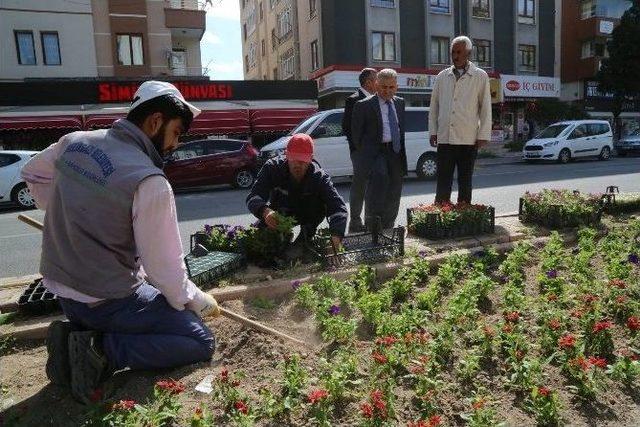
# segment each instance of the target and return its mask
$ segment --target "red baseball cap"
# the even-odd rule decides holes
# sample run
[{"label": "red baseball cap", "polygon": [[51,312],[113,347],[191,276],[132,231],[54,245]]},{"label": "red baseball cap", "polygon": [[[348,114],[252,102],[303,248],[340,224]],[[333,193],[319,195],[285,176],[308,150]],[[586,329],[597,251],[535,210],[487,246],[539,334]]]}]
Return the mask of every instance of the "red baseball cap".
[{"label": "red baseball cap", "polygon": [[312,161],[314,144],[313,143],[313,139],[307,134],[300,133],[298,134],[294,134],[290,139],[287,146],[286,153],[287,159],[309,163]]}]

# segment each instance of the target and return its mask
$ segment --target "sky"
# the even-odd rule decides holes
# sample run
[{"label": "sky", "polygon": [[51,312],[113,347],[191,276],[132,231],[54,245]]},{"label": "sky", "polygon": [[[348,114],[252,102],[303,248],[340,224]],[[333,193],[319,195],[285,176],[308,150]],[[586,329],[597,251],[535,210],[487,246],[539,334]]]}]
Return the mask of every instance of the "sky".
[{"label": "sky", "polygon": [[201,52],[202,66],[208,68],[208,76],[214,80],[243,80],[243,72],[240,15],[239,0],[213,0],[212,5],[207,7],[206,22],[206,30],[201,41]]}]

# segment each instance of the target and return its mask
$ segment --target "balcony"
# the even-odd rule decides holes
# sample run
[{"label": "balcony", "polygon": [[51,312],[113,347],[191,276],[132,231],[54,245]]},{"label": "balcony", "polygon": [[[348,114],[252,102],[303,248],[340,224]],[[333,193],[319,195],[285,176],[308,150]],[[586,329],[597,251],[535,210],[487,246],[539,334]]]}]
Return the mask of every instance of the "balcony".
[{"label": "balcony", "polygon": [[171,0],[168,4],[169,7],[165,7],[165,26],[171,30],[172,36],[176,37],[191,37],[200,39],[206,28],[206,13],[202,2],[195,0]]}]

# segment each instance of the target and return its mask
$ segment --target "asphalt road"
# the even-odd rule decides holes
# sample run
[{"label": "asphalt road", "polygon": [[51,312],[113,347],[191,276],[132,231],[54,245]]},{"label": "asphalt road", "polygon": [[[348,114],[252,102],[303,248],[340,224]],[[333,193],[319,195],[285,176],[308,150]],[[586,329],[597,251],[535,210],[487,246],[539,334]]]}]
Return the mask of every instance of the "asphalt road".
[{"label": "asphalt road", "polygon": [[[618,185],[621,191],[640,191],[640,157],[614,158],[605,162],[594,160],[577,161],[567,165],[551,164],[527,164],[516,162],[508,164],[478,165],[474,177],[474,202],[494,205],[497,213],[516,212],[520,195],[526,191],[538,191],[544,188],[564,188],[575,189],[585,192],[603,192],[608,185]],[[246,211],[245,202],[247,192],[226,187],[177,193],[176,200],[183,243],[186,250],[189,244],[189,235],[199,229],[206,223],[212,224],[221,223],[247,225],[256,220]],[[41,237],[39,232],[16,220],[21,211],[10,207],[0,207],[0,277],[18,276],[38,272]],[[429,203],[433,201],[435,190],[435,182],[409,178],[405,180],[398,224],[406,224],[405,209],[420,203]],[[336,183],[340,194],[348,201],[350,184],[346,183]],[[43,220],[44,212],[32,210],[25,213],[39,220]]]}]

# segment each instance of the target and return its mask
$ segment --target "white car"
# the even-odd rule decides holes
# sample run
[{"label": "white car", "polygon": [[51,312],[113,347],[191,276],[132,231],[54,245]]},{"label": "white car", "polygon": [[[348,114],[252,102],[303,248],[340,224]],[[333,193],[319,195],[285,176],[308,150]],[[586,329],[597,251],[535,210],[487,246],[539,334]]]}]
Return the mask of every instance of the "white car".
[{"label": "white car", "polygon": [[28,187],[21,177],[21,169],[32,157],[38,153],[37,151],[0,151],[0,202],[12,202],[23,208],[34,208],[35,202],[29,191]]},{"label": "white car", "polygon": [[528,162],[539,160],[554,160],[564,164],[575,158],[595,156],[603,160],[609,160],[613,147],[613,134],[609,123],[605,120],[577,120],[560,122],[552,124],[535,137],[527,142],[523,149],[523,159]]},{"label": "white car", "polygon": [[[352,176],[353,172],[348,143],[341,126],[344,109],[332,109],[316,113],[305,120],[287,135],[263,147],[260,152],[258,163],[262,164],[270,158],[283,153],[292,134],[304,133],[314,137],[314,157],[328,174],[333,177]],[[429,142],[428,121],[428,107],[406,107],[405,114],[405,145],[407,156],[408,168],[410,172],[415,171],[418,177],[424,179],[436,177],[436,148],[430,146]]]}]

